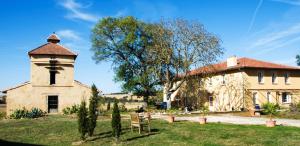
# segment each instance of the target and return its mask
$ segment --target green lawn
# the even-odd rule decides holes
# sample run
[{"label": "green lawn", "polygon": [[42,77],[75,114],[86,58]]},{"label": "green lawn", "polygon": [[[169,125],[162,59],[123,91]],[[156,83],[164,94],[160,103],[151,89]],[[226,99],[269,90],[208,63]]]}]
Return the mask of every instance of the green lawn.
[{"label": "green lawn", "polygon": [[[300,141],[300,128],[278,126],[274,128],[267,128],[263,126],[253,126],[235,125],[212,123],[205,125],[199,125],[198,123],[184,122],[176,122],[172,124],[159,120],[152,120],[152,132],[149,136],[146,132],[141,135],[137,132],[131,133],[128,120],[122,120],[123,133],[121,139],[121,145],[190,145],[299,145]],[[79,140],[79,135],[77,131],[77,120],[63,116],[49,116],[44,118],[36,119],[8,120],[0,120],[0,145],[6,142],[15,142],[21,145],[20,143],[27,144],[54,145],[70,145],[74,142]],[[111,136],[110,119],[100,119],[97,124],[96,135],[94,139],[87,142],[83,145],[110,145],[114,144],[113,138]]]}]

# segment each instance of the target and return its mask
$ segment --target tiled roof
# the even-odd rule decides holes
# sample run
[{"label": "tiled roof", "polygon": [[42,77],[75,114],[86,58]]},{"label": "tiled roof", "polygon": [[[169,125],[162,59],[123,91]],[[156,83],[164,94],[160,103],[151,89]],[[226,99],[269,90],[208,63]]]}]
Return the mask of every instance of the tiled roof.
[{"label": "tiled roof", "polygon": [[47,39],[47,43],[38,47],[39,48],[34,49],[29,52],[28,51],[29,56],[34,55],[54,55],[71,56],[76,56],[78,55],[67,48],[59,44],[60,40],[58,36],[55,34],[51,34]]},{"label": "tiled roof", "polygon": [[50,43],[47,43],[33,50],[27,53],[31,56],[32,55],[55,55],[72,56],[76,56],[78,55],[74,53],[70,50],[69,49],[62,46],[58,44],[49,42]]},{"label": "tiled roof", "polygon": [[271,69],[277,69],[296,70],[300,70],[300,68],[298,67],[289,66],[280,64],[277,64],[269,62],[252,59],[244,57],[245,58],[241,58],[237,59],[237,65],[231,67],[227,67],[227,61],[203,67],[193,70],[188,74],[192,75],[196,75],[199,74],[224,72],[224,71],[235,70],[245,68],[252,68]]}]

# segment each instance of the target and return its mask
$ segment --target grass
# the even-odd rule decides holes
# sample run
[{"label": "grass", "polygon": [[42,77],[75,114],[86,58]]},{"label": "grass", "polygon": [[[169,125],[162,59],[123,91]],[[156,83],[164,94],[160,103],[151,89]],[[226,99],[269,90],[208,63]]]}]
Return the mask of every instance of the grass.
[{"label": "grass", "polygon": [[[128,120],[123,120],[122,123],[123,132],[122,133],[120,145],[200,145],[298,145],[300,142],[300,128],[278,126],[274,128],[268,128],[264,126],[258,126],[236,125],[212,123],[205,125],[199,125],[198,123],[186,122],[177,122],[170,124],[161,120],[152,120],[152,133],[147,135],[147,131],[140,135],[136,130],[133,134],[130,130]],[[43,118],[36,119],[6,120],[0,120],[0,146],[1,142],[7,145],[12,144],[8,142],[14,142],[19,145],[26,144],[51,145],[70,145],[74,142],[79,141],[79,134],[77,130],[77,120],[67,116],[54,115]],[[83,144],[84,145],[111,145],[116,144],[111,136],[111,128],[110,119],[105,118],[98,121],[94,138]]]}]

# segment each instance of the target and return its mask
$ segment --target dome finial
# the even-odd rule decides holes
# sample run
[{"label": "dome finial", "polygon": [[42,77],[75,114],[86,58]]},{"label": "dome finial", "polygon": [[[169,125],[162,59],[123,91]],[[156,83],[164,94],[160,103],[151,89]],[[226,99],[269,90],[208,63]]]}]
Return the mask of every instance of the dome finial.
[{"label": "dome finial", "polygon": [[47,42],[55,43],[59,43],[60,41],[59,37],[55,34],[55,32],[52,33],[54,34],[52,34],[47,38]]}]

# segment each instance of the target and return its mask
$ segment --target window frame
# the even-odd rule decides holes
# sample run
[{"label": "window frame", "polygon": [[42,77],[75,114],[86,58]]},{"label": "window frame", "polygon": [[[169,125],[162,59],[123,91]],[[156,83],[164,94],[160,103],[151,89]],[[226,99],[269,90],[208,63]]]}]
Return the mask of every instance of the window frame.
[{"label": "window frame", "polygon": [[[288,92],[283,92],[281,98],[282,103],[284,104],[288,104],[292,103],[292,98],[290,93]],[[284,101],[284,93],[285,95],[286,101]]]},{"label": "window frame", "polygon": [[225,74],[222,74],[222,85],[225,85],[226,83],[225,78]]},{"label": "window frame", "polygon": [[[258,83],[260,84],[264,84],[264,72],[262,71],[258,71],[257,75],[258,77]],[[260,77],[260,75],[261,75],[261,76]]]},{"label": "window frame", "polygon": [[209,106],[213,106],[213,97],[214,96],[210,95],[208,97],[209,102]]},{"label": "window frame", "polygon": [[267,97],[266,95],[267,99],[267,102],[270,103],[271,102],[270,98],[271,100],[271,92],[267,92]]},{"label": "window frame", "polygon": [[259,96],[258,98],[258,92],[256,91],[252,93],[252,97],[253,105],[256,106],[254,105],[258,104],[258,100]]},{"label": "window frame", "polygon": [[272,84],[274,85],[278,84],[277,73],[276,72],[272,72]]},{"label": "window frame", "polygon": [[284,75],[284,80],[285,84],[290,84],[290,73],[289,72],[285,72]]},{"label": "window frame", "polygon": [[56,83],[56,71],[49,71],[50,77],[49,82],[50,80],[50,85],[55,85]]}]

